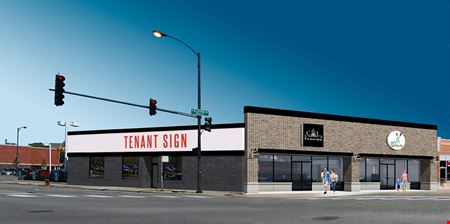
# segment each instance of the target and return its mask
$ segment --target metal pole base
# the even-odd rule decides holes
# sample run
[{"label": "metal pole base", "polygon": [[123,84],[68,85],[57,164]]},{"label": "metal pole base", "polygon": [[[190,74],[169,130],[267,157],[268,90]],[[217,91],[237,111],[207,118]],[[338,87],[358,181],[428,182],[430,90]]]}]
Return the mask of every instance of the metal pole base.
[{"label": "metal pole base", "polygon": [[196,193],[203,193],[203,191],[201,190],[197,190]]}]

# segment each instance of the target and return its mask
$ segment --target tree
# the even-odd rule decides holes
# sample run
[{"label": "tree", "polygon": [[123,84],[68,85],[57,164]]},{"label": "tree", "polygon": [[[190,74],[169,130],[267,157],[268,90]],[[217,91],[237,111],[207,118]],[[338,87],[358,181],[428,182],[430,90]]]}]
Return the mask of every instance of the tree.
[{"label": "tree", "polygon": [[16,169],[17,159],[18,158],[15,158],[11,165],[12,167],[12,169]]},{"label": "tree", "polygon": [[42,160],[41,164],[41,168],[44,169],[46,169],[47,163],[45,159],[43,160]]},{"label": "tree", "polygon": [[33,143],[29,144],[29,146],[34,147],[48,147],[46,145],[40,142],[36,143]]}]

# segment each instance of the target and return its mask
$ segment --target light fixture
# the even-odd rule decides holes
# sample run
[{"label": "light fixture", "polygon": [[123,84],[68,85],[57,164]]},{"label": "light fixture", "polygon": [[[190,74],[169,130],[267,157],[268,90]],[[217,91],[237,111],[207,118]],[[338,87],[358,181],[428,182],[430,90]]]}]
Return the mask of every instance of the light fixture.
[{"label": "light fixture", "polygon": [[157,30],[154,30],[153,33],[154,36],[158,38],[160,38],[166,36],[167,36],[167,35]]}]

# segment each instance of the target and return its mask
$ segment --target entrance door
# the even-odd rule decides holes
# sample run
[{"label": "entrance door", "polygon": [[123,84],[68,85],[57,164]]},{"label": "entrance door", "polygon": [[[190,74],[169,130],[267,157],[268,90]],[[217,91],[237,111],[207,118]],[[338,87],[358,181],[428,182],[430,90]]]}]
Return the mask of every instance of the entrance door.
[{"label": "entrance door", "polygon": [[151,183],[151,187],[154,188],[158,188],[159,183],[158,179],[159,181],[159,168],[158,163],[152,163],[152,170]]},{"label": "entrance door", "polygon": [[302,161],[298,162],[292,162],[292,189],[293,191],[312,190],[311,169],[311,162],[307,162]]},{"label": "entrance door", "polygon": [[380,189],[395,189],[395,169],[393,164],[380,164]]}]

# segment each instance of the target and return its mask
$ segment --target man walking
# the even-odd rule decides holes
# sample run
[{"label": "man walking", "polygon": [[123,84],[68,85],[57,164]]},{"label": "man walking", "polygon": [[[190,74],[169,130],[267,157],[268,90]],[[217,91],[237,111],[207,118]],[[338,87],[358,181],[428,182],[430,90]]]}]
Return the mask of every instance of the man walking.
[{"label": "man walking", "polygon": [[321,176],[323,184],[324,194],[327,194],[328,184],[329,186],[330,180],[330,174],[327,170],[325,167],[321,173]]}]

